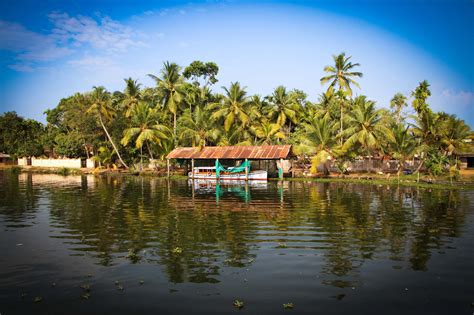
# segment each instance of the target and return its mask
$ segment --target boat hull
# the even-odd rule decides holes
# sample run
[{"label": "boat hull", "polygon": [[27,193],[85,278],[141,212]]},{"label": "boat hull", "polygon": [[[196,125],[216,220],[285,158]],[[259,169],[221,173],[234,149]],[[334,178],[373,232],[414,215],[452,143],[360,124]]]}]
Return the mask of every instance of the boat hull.
[{"label": "boat hull", "polygon": [[[246,180],[246,174],[244,173],[223,173],[225,174],[220,174],[219,180]],[[267,172],[265,171],[253,171],[248,174],[248,180],[267,180]],[[217,180],[215,172],[202,174],[204,173],[197,173],[199,174],[194,173],[194,179]],[[188,175],[189,178],[193,178],[193,174],[190,172]]]}]

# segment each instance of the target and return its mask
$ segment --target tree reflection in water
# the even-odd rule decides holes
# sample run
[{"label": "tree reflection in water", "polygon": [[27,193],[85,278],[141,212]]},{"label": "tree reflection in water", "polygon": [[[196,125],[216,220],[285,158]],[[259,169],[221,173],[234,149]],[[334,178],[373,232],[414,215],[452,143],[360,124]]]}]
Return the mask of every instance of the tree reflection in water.
[{"label": "tree reflection in water", "polygon": [[[414,270],[426,270],[434,249],[441,251],[449,244],[452,238],[460,236],[470,201],[468,195],[456,190],[432,190],[413,188],[330,183],[298,182],[270,182],[262,186],[197,185],[186,181],[168,181],[164,179],[132,177],[63,177],[51,175],[14,175],[0,172],[0,216],[8,228],[28,227],[38,211],[48,210],[50,226],[61,232],[50,234],[51,238],[62,239],[71,255],[90,255],[95,263],[104,266],[113,266],[125,260],[132,264],[155,264],[163,267],[171,283],[219,283],[222,268],[250,267],[263,249],[290,254],[297,251],[306,257],[317,257],[322,263],[319,272],[322,283],[340,287],[351,287],[361,281],[360,270],[368,260],[387,259],[393,261],[394,268],[401,268],[407,263]],[[286,244],[284,249],[277,249],[279,243]],[[279,255],[278,259],[284,260],[286,255]],[[183,249],[178,254],[176,248]]]}]

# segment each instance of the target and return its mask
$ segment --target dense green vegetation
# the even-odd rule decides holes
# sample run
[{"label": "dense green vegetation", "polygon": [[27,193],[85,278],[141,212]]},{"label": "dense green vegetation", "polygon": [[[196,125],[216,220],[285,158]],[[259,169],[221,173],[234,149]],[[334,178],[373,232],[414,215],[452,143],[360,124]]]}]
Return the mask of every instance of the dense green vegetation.
[{"label": "dense green vegetation", "polygon": [[125,79],[124,91],[109,92],[103,87],[95,87],[88,93],[77,93],[61,100],[55,108],[46,111],[47,125],[19,117],[13,112],[4,113],[0,118],[0,151],[19,156],[36,156],[41,155],[75,157],[94,157],[102,165],[121,164],[126,168],[146,159],[162,159],[176,146],[293,144],[295,153],[303,159],[312,159],[314,172],[320,164],[328,174],[328,162],[333,160],[342,173],[349,161],[359,156],[390,156],[399,161],[399,172],[403,169],[404,162],[416,156],[434,175],[457,167],[456,153],[465,148],[465,139],[473,136],[470,127],[453,115],[432,111],[428,103],[430,93],[428,81],[422,81],[409,96],[397,93],[385,108],[377,108],[375,102],[363,95],[354,96],[353,87],[359,87],[357,79],[364,75],[356,70],[361,66],[343,53],[333,57],[334,64],[326,66],[320,83],[328,89],[315,101],[309,100],[302,90],[291,90],[279,85],[269,96],[249,95],[239,82],[233,82],[220,93],[210,90],[216,84],[219,68],[214,62],[195,61],[183,69],[175,63],[165,62],[158,75],[148,74],[157,84],[152,87],[145,87],[131,78]]}]

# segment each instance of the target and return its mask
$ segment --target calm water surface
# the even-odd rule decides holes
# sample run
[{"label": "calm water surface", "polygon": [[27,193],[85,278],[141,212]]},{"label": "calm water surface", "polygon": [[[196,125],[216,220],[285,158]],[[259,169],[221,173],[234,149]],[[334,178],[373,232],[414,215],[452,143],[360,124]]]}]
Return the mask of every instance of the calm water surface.
[{"label": "calm water surface", "polygon": [[[109,178],[71,176],[12,174],[0,172],[0,311],[1,315],[16,314],[223,314],[232,313],[255,314],[472,314],[474,298],[474,191],[457,191],[346,184],[328,184],[305,182],[272,182],[255,185],[213,185],[135,177]],[[231,304],[236,298],[245,302],[244,309],[238,310]],[[294,310],[284,310],[282,303],[294,302]],[[32,301],[41,296],[41,303]]]}]

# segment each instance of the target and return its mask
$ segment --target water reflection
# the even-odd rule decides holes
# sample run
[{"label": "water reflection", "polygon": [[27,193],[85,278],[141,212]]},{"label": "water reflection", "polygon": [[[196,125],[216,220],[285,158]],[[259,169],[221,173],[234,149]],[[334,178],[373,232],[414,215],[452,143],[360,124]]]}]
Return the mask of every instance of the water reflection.
[{"label": "water reflection", "polygon": [[[51,250],[64,251],[73,259],[84,258],[96,265],[111,268],[127,264],[160,266],[170,283],[221,283],[227,276],[224,271],[230,268],[244,269],[252,267],[259,259],[267,264],[261,272],[269,273],[271,269],[282,270],[280,276],[293,277],[296,271],[308,273],[321,284],[339,288],[360,287],[364,282],[363,268],[372,261],[389,262],[393,268],[427,271],[433,253],[449,250],[454,239],[462,236],[466,218],[472,212],[473,192],[378,186],[300,182],[275,182],[234,185],[187,181],[171,181],[155,178],[123,177],[69,177],[23,174],[19,176],[0,172],[0,221],[5,233],[29,229],[36,224],[37,216],[46,216],[47,236],[51,239],[60,240],[64,247]],[[16,257],[8,257],[8,266],[13,266]],[[37,254],[47,256],[47,252]]]}]

